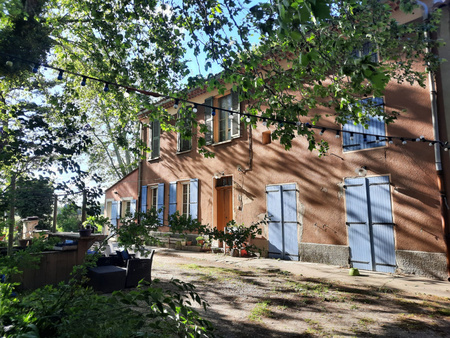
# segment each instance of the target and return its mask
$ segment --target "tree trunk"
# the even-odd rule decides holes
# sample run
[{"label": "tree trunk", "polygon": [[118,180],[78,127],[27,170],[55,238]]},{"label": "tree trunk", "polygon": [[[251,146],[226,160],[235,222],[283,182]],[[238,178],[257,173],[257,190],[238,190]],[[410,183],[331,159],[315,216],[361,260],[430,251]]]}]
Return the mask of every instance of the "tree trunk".
[{"label": "tree trunk", "polygon": [[8,243],[7,254],[11,256],[13,248],[14,240],[15,216],[15,200],[16,178],[16,174],[13,172],[11,176],[10,193],[11,194],[10,201],[10,210],[8,224],[9,222]]}]

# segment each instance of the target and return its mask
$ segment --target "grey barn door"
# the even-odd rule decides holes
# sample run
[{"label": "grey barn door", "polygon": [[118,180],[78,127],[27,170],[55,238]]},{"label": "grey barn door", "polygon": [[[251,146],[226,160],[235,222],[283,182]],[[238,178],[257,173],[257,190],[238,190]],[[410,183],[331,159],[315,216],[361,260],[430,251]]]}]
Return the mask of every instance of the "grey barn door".
[{"label": "grey barn door", "polygon": [[396,265],[395,252],[394,227],[392,215],[390,187],[388,176],[378,176],[380,177],[358,178],[345,179],[345,186],[347,217],[348,238],[350,250],[350,259],[353,267],[366,270],[370,270],[384,272],[395,272]]},{"label": "grey barn door", "polygon": [[297,190],[295,184],[288,184],[284,185],[275,185],[266,187],[267,201],[267,210],[269,217],[269,257],[290,260],[299,260],[297,211]]}]

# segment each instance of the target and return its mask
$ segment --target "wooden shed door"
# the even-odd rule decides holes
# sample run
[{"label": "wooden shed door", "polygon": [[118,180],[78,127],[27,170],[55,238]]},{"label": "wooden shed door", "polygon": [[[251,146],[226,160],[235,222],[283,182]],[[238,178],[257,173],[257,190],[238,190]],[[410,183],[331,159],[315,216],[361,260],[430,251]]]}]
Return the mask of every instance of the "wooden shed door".
[{"label": "wooden shed door", "polygon": [[275,258],[279,258],[287,260],[299,260],[298,234],[297,211],[297,190],[295,184],[287,184],[285,185],[274,185],[266,187],[267,201],[267,211],[270,219],[268,228],[269,232],[269,257]]},{"label": "wooden shed door", "polygon": [[388,176],[378,176],[380,177],[358,178],[345,179],[345,182],[348,236],[350,251],[350,259],[353,267],[366,270],[370,270],[384,272],[395,272],[396,265],[395,252],[394,227],[392,215],[391,200]]}]

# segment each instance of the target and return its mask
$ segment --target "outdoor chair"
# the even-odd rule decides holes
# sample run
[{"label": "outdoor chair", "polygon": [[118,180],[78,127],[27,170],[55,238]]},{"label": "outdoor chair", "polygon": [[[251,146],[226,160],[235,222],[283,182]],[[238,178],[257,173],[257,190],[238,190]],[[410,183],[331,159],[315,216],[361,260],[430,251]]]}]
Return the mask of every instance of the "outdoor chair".
[{"label": "outdoor chair", "polygon": [[[100,257],[97,262],[97,266],[88,269],[88,278],[90,279],[88,285],[93,287],[97,291],[105,293],[109,293],[116,290],[121,290],[125,288],[136,287],[142,279],[147,282],[151,282],[151,272],[153,259],[155,251],[153,249],[149,257],[150,258],[133,258],[129,257],[126,261],[126,268],[117,265],[114,263],[120,263],[120,260],[116,256]],[[123,258],[121,262],[123,263]]]},{"label": "outdoor chair", "polygon": [[116,265],[123,267],[126,267],[127,265],[128,260],[135,258],[135,255],[128,252],[129,251],[125,249],[123,250],[116,250],[118,260],[119,264]]},{"label": "outdoor chair", "polygon": [[153,249],[149,257],[150,258],[132,258],[127,261],[126,278],[126,287],[136,287],[139,283],[139,281],[143,280],[147,282],[151,282],[151,271],[154,253],[156,252]]}]

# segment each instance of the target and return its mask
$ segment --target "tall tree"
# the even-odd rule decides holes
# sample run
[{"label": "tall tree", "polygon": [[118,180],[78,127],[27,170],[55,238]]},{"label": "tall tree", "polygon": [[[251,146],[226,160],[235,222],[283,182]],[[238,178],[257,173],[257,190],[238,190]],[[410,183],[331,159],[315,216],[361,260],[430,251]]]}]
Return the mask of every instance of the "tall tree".
[{"label": "tall tree", "polygon": [[25,178],[21,177],[17,182],[16,193],[16,206],[17,214],[22,218],[33,216],[39,217],[41,223],[45,228],[50,229],[54,197],[54,189],[52,184],[48,178]]},{"label": "tall tree", "polygon": [[[425,69],[419,70],[414,65],[425,65],[428,70],[435,70],[440,61],[430,50],[439,43],[429,39],[425,33],[437,30],[439,11],[434,12],[430,20],[401,24],[392,19],[393,9],[388,2],[373,0],[290,0],[262,2],[250,6],[250,1],[216,0],[201,2],[194,0],[188,0],[181,2],[173,1],[173,11],[185,18],[183,27],[189,32],[190,39],[189,43],[197,55],[205,52],[210,60],[205,65],[206,70],[215,62],[224,68],[219,78],[215,77],[191,83],[191,87],[206,85],[223,91],[227,82],[240,90],[240,100],[248,100],[247,112],[267,118],[267,126],[274,125],[276,129],[272,135],[289,149],[293,138],[300,134],[309,140],[311,150],[315,149],[324,154],[328,145],[309,128],[294,122],[310,122],[315,125],[324,116],[333,115],[337,124],[344,124],[351,121],[365,125],[371,115],[382,115],[386,123],[393,122],[399,112],[388,113],[372,107],[363,107],[358,101],[367,96],[381,96],[390,81],[416,83],[425,86],[426,74]],[[414,2],[398,1],[401,10],[409,12],[418,7]],[[260,38],[257,45],[252,44],[251,37],[256,34]],[[254,124],[258,119],[252,118],[250,123]]]}]

